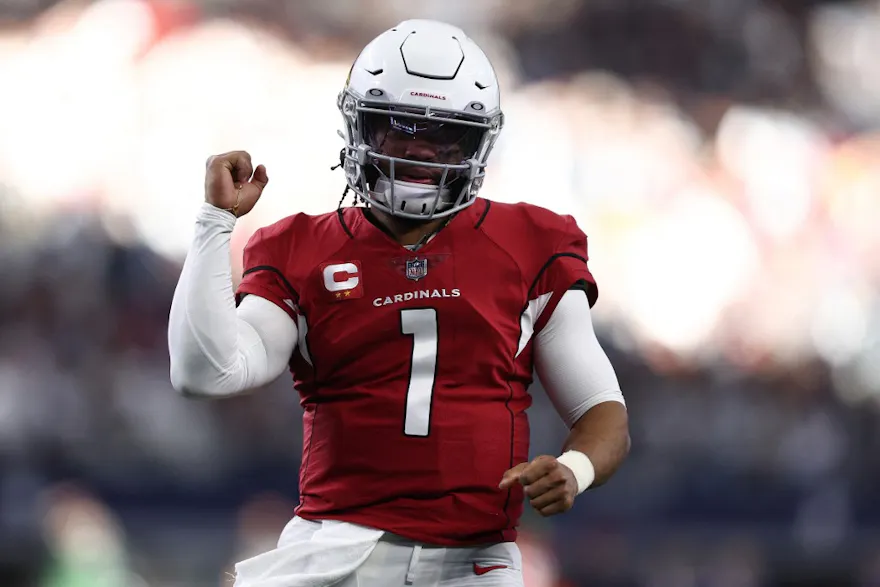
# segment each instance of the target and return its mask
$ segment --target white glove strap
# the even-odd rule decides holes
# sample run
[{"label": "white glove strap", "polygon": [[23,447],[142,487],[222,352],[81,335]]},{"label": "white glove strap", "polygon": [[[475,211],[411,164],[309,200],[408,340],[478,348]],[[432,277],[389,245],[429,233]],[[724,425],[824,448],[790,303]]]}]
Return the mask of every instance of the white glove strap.
[{"label": "white glove strap", "polygon": [[558,457],[557,461],[570,469],[573,473],[576,479],[578,487],[578,496],[591,486],[595,479],[595,468],[587,455],[579,451],[569,450]]}]

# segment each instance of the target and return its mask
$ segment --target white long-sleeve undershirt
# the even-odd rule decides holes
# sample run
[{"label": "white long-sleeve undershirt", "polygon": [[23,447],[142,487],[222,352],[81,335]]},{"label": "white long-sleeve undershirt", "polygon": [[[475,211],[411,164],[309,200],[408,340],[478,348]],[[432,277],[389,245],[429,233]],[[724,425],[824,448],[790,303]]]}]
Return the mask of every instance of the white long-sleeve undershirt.
[{"label": "white long-sleeve undershirt", "polygon": [[236,220],[233,214],[204,203],[197,216],[194,238],[174,294],[169,320],[168,338],[171,364],[171,382],[175,389],[188,395],[222,397],[242,393],[271,382],[283,373],[296,346],[297,326],[284,310],[264,298],[248,295],[236,309],[230,262],[230,238]]},{"label": "white long-sleeve undershirt", "polygon": [[560,416],[570,428],[591,408],[601,403],[613,401],[626,405],[615,372],[594,331],[588,299],[584,291],[574,289],[565,292],[542,330],[536,335],[534,353],[535,369],[547,394]]},{"label": "white long-sleeve undershirt", "polygon": [[[285,371],[297,343],[298,333],[296,324],[285,311],[273,303],[257,296],[246,296],[236,309],[231,275],[230,240],[236,217],[205,203],[198,214],[194,239],[174,295],[169,322],[169,343],[172,385],[180,392],[190,395],[221,397],[239,394],[273,381]],[[582,291],[572,290],[565,293],[545,326],[537,335],[535,341],[535,368],[547,393],[563,420],[571,426],[592,407],[607,401],[624,402],[613,367],[598,341],[593,328],[588,300]]]}]

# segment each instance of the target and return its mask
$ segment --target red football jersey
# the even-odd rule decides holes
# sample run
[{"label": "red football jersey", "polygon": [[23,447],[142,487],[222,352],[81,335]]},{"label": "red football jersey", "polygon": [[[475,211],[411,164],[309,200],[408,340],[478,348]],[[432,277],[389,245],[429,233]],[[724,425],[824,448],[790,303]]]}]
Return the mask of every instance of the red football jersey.
[{"label": "red football jersey", "polygon": [[368,219],[363,208],[350,208],[319,216],[297,214],[256,232],[244,252],[244,276],[237,295],[254,294],[273,301],[298,322],[299,343],[289,365],[304,409],[304,440],[297,515],[309,519],[337,519],[381,529],[421,542],[456,546],[514,540],[524,498],[520,485],[506,492],[497,488],[504,471],[528,458],[529,427],[526,410],[532,402],[527,390],[533,377],[532,339],[549,317],[564,292],[576,284],[585,284],[591,305],[598,294],[587,264],[587,240],[572,218],[526,204],[507,205],[478,199],[415,253],[404,248]]}]

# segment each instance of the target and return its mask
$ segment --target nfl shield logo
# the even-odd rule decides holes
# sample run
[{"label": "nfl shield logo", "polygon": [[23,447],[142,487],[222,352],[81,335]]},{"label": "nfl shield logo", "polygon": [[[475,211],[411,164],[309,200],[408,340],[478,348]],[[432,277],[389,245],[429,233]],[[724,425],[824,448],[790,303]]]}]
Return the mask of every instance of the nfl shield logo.
[{"label": "nfl shield logo", "polygon": [[405,275],[409,280],[417,281],[423,278],[427,275],[428,267],[428,263],[427,259],[410,259],[406,261]]}]

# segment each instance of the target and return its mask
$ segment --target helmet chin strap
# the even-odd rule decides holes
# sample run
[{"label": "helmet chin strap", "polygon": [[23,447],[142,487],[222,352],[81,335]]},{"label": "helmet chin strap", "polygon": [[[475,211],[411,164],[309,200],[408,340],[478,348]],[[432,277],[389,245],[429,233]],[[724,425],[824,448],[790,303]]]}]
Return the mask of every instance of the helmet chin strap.
[{"label": "helmet chin strap", "polygon": [[[450,190],[446,187],[440,188],[440,197],[437,199],[437,186],[405,181],[395,180],[393,186],[395,211],[401,211],[400,203],[404,203],[403,211],[413,214],[420,214],[424,208],[426,218],[431,212],[445,210],[451,207],[453,203],[449,201],[450,197]],[[381,177],[376,180],[374,189],[370,192],[374,199],[390,208],[392,201],[392,182],[386,177]],[[436,198],[437,200],[436,210],[430,209]]]}]

